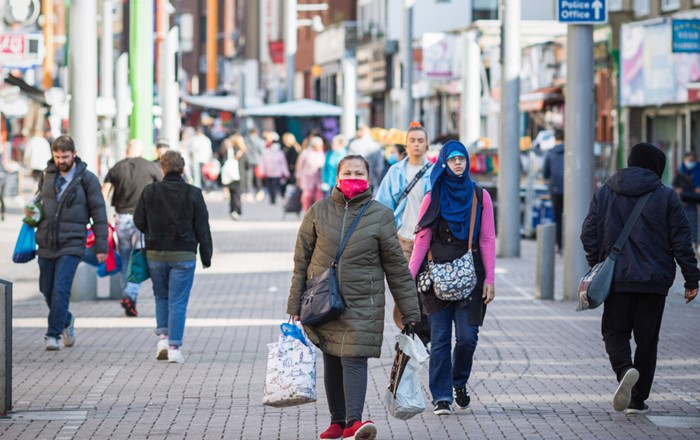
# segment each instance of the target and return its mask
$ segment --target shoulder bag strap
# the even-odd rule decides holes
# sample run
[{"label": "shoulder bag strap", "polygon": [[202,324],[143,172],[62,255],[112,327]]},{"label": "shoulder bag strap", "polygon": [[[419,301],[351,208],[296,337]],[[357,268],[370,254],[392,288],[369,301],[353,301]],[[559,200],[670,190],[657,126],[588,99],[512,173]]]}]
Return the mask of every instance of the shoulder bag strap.
[{"label": "shoulder bag strap", "polygon": [[475,227],[475,222],[476,214],[477,210],[478,200],[476,193],[476,186],[473,195],[471,213],[469,233],[468,240],[468,250],[471,251],[472,247],[473,235]]},{"label": "shoulder bag strap", "polygon": [[357,215],[354,220],[345,236],[331,265],[331,266],[335,267],[340,259],[341,256],[348,242],[350,237],[359,223],[363,215],[372,201],[369,201],[362,207]]},{"label": "shoulder bag strap", "polygon": [[609,256],[612,260],[616,260],[618,255],[620,254],[630,234],[633,227],[650,197],[653,191],[652,191],[645,194],[638,199],[633,210],[617,240],[611,251]]},{"label": "shoulder bag strap", "polygon": [[429,162],[423,166],[401,194],[398,199],[396,203],[397,207],[403,199],[407,197],[410,192],[427,171],[427,170],[432,164]]}]

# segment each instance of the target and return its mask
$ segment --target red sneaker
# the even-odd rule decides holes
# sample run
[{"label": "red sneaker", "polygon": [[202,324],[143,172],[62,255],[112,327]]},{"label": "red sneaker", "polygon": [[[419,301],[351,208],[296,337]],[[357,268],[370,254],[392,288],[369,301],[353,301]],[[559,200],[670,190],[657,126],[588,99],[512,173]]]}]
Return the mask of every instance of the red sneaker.
[{"label": "red sneaker", "polygon": [[377,430],[376,425],[372,421],[368,420],[364,422],[357,421],[351,426],[344,429],[343,434],[343,440],[373,440],[376,438]]},{"label": "red sneaker", "polygon": [[319,440],[342,440],[343,432],[343,426],[338,423],[331,423],[328,429],[319,435]]}]

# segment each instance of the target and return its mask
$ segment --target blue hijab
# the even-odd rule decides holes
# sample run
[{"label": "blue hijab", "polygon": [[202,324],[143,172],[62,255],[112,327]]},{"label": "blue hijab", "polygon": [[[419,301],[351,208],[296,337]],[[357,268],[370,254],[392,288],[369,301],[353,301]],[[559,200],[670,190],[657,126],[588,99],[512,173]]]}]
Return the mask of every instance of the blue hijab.
[{"label": "blue hijab", "polygon": [[[465,146],[460,141],[448,141],[441,149],[435,165],[431,173],[431,201],[430,205],[418,224],[417,230],[435,226],[440,216],[447,222],[451,232],[458,239],[464,241],[468,240],[472,203],[479,203],[474,200],[475,183],[470,179],[468,172],[470,165],[468,153]],[[447,164],[447,158],[454,152],[460,153],[466,158],[465,173],[459,176],[452,172]],[[473,237],[477,237],[480,224],[481,209],[477,209]]]}]

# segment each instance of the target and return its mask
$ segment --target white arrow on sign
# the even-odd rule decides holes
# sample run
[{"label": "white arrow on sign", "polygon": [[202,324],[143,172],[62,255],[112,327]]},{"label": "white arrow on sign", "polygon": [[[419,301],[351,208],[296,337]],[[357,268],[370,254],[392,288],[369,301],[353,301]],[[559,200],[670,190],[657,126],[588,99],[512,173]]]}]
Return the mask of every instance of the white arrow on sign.
[{"label": "white arrow on sign", "polygon": [[594,9],[595,13],[595,20],[599,20],[600,18],[600,11],[603,7],[603,3],[599,0],[594,0],[591,7]]}]

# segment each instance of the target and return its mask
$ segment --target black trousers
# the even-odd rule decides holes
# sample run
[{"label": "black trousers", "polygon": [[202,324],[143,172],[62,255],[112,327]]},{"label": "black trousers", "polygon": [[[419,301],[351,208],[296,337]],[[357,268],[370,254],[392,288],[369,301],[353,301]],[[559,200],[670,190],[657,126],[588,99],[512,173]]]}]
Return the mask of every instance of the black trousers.
[{"label": "black trousers", "polygon": [[270,199],[270,203],[274,205],[276,203],[276,199],[278,192],[280,188],[280,177],[266,177],[264,180],[266,188],[267,187]]},{"label": "black trousers", "polygon": [[227,185],[230,195],[230,213],[235,212],[240,215],[242,214],[241,203],[241,181],[236,181]]},{"label": "black trousers", "polygon": [[562,241],[563,217],[563,194],[551,194],[551,198],[553,206],[553,211],[554,217],[556,224],[556,238],[557,248],[559,252],[563,252]]},{"label": "black trousers", "polygon": [[[602,333],[606,350],[613,370],[616,374],[619,382],[627,370],[632,367],[636,368],[640,374],[639,380],[632,390],[632,400],[641,403],[648,399],[654,377],[657,359],[657,349],[666,296],[661,294],[621,293],[612,293],[605,302],[602,320]],[[630,339],[633,334],[636,346],[633,360],[631,352]]]},{"label": "black trousers", "polygon": [[337,423],[350,425],[355,421],[361,421],[365,401],[368,376],[367,366],[368,358],[364,357],[337,357],[323,352],[324,372],[324,384],[329,408],[331,415],[331,423]]}]

